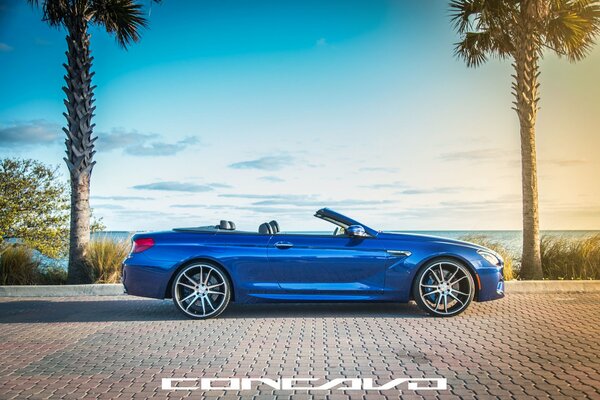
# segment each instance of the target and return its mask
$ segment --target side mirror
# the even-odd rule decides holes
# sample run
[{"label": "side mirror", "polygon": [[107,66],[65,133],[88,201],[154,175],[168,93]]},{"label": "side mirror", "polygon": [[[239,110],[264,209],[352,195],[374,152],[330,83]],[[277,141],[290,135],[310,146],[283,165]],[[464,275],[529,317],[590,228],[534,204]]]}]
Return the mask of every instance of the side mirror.
[{"label": "side mirror", "polygon": [[347,228],[346,227],[346,232],[349,237],[366,237],[368,236],[363,226],[359,225],[352,225]]}]

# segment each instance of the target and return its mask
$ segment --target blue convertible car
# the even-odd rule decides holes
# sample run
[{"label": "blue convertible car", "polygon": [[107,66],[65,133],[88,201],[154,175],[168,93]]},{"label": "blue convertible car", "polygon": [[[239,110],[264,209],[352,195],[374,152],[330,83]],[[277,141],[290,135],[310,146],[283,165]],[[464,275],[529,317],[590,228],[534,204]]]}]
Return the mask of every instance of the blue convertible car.
[{"label": "blue convertible car", "polygon": [[434,316],[454,316],[465,310],[472,300],[487,301],[504,297],[503,260],[497,253],[478,245],[442,238],[411,234],[399,234],[378,231],[325,207],[314,215],[336,226],[331,234],[304,234],[280,232],[279,223],[273,221],[260,225],[257,232],[238,231],[232,221],[221,221],[219,225],[193,228],[180,228],[162,232],[136,234],[133,238],[133,249],[123,265],[123,281],[126,292],[132,295],[155,298],[172,298],[177,308],[188,317],[200,319],[214,317],[222,313],[231,301],[243,303],[266,302],[332,302],[351,301],[408,302],[412,299],[425,311]]}]

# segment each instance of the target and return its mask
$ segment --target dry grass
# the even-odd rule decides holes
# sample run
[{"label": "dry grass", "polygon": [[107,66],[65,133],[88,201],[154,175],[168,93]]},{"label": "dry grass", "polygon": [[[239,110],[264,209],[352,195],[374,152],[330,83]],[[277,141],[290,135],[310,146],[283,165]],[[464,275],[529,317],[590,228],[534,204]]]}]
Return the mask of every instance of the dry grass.
[{"label": "dry grass", "polygon": [[569,280],[596,279],[600,279],[600,235],[593,236],[575,239],[570,238],[543,236],[541,243],[541,253],[543,274],[545,279],[564,279]]},{"label": "dry grass", "polygon": [[40,262],[35,255],[32,250],[25,246],[18,244],[9,244],[3,246],[0,252],[0,285],[29,285],[37,283],[38,273]]},{"label": "dry grass", "polygon": [[499,254],[504,260],[503,276],[506,281],[515,279],[517,278],[515,268],[516,259],[514,254],[511,253],[508,249],[498,242],[491,239],[484,235],[468,235],[461,238],[461,240],[469,242],[483,246],[492,250]]},{"label": "dry grass", "polygon": [[108,238],[91,240],[87,250],[86,261],[93,279],[94,283],[119,283],[121,276],[121,264],[127,256],[131,247],[129,240],[115,240]]}]

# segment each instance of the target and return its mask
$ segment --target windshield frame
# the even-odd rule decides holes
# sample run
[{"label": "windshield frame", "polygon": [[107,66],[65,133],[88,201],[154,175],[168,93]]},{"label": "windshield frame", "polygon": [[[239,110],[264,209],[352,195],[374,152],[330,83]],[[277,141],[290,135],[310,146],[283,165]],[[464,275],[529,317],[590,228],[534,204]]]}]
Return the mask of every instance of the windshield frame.
[{"label": "windshield frame", "polygon": [[349,226],[354,225],[358,225],[362,226],[369,235],[374,237],[378,235],[379,232],[369,227],[362,223],[335,211],[331,209],[327,208],[322,208],[315,213],[314,216],[338,226],[346,230]]}]

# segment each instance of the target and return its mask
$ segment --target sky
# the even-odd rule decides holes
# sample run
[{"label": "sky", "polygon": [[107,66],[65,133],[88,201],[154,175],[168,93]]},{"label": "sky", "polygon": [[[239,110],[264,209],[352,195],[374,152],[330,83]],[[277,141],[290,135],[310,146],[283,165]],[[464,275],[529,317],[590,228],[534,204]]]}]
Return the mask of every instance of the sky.
[{"label": "sky", "polygon": [[[91,202],[94,214],[111,230],[150,230],[213,224],[221,219],[234,220],[241,229],[255,230],[261,222],[277,219],[284,230],[315,230],[330,229],[311,216],[321,207],[333,208],[378,229],[411,230],[500,230],[521,228],[520,153],[518,119],[511,107],[511,62],[492,60],[478,69],[470,69],[453,55],[453,45],[458,39],[450,24],[447,2],[362,0],[279,1],[244,0],[168,0],[158,5],[143,1],[150,28],[142,32],[142,40],[124,51],[105,30],[91,28],[96,107],[97,163],[92,173]],[[541,229],[600,229],[600,45],[583,61],[575,65],[548,53],[541,62],[541,99],[537,128]],[[19,0],[0,0],[0,157],[33,158],[58,167],[66,181],[68,174],[64,161],[63,81],[66,44],[64,31],[45,25],[39,12]]]}]

